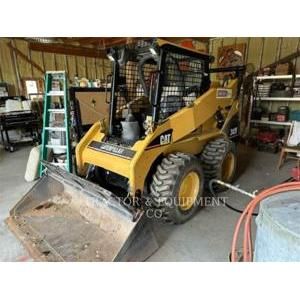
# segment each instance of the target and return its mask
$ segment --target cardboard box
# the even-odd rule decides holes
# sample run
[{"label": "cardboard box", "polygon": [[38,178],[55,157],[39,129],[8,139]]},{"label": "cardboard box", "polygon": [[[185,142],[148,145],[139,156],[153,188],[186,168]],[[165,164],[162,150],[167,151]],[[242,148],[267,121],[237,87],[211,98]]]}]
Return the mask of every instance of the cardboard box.
[{"label": "cardboard box", "polygon": [[277,75],[288,75],[290,72],[290,67],[289,63],[284,63],[286,64],[279,64],[276,66],[275,73]]},{"label": "cardboard box", "polygon": [[[100,120],[104,118],[108,119],[109,113],[109,105],[105,100],[105,92],[76,92],[75,96],[79,103],[82,125],[87,125],[94,124],[95,122]],[[107,98],[110,99],[110,94],[108,91]]]}]

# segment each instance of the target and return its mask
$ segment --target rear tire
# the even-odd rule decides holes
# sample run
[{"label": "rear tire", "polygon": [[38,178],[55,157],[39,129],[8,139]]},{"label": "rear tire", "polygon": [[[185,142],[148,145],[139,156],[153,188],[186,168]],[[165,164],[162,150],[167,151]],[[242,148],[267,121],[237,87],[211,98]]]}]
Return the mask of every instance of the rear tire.
[{"label": "rear tire", "polygon": [[180,224],[185,222],[193,216],[197,211],[202,202],[201,199],[203,193],[204,179],[203,171],[199,160],[193,155],[181,153],[176,153],[167,155],[158,166],[150,186],[150,195],[151,207],[158,210],[161,213],[156,216],[161,218],[164,222],[176,224]]},{"label": "rear tire", "polygon": [[[203,168],[205,179],[205,187],[208,189],[210,180],[214,179],[218,179],[226,182],[231,183],[234,179],[236,172],[237,161],[236,148],[235,144],[230,140],[223,137],[211,141],[206,145],[200,157]],[[217,190],[219,192],[227,189],[223,187],[218,187]]]}]

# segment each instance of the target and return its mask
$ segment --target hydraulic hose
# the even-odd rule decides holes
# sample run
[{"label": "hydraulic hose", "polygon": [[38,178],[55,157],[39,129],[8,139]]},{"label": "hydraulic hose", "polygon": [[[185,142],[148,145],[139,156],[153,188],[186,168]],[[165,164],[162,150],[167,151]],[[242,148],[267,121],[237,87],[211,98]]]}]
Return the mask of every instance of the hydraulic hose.
[{"label": "hydraulic hose", "polygon": [[[213,184],[218,184],[227,187],[231,189],[247,196],[251,198],[252,198],[256,195],[247,192],[232,185],[221,181],[216,179],[212,179],[209,183],[209,189],[211,193],[214,197],[217,197],[213,187]],[[224,200],[223,199],[219,199],[226,207],[238,213],[242,214],[243,212],[243,210],[238,209],[234,207],[229,204]],[[259,215],[256,213],[251,214],[254,216],[255,216]]]}]

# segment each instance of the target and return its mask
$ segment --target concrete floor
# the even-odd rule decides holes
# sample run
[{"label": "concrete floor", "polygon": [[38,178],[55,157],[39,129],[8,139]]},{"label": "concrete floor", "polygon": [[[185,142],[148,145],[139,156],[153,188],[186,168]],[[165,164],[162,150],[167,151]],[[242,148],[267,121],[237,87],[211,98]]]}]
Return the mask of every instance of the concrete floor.
[{"label": "concrete floor", "polygon": [[[182,225],[163,225],[157,222],[153,223],[154,230],[160,245],[160,249],[149,258],[149,261],[228,261],[229,254],[233,230],[239,216],[239,214],[230,210],[223,206],[211,206],[200,210],[198,214],[188,222]],[[0,261],[30,261],[31,259],[22,245],[7,228],[4,221],[12,207],[33,184],[25,182],[24,176],[28,155],[30,151],[31,147],[24,147],[13,153],[6,152],[0,147]],[[258,152],[253,149],[240,145],[239,148],[239,155],[238,176],[235,183],[245,190],[252,191],[277,184],[290,177],[290,170],[294,163],[290,162],[286,163],[280,172],[276,171],[276,166],[278,159],[278,154],[273,154],[262,152]],[[231,191],[228,191],[220,195],[228,197],[227,202],[238,208],[243,209],[250,199],[246,197]]]}]

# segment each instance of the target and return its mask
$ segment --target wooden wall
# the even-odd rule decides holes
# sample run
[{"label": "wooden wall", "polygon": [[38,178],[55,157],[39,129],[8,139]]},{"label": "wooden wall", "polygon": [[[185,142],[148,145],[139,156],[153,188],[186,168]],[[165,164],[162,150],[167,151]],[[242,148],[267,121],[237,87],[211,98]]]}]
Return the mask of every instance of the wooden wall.
[{"label": "wooden wall", "polygon": [[[77,73],[80,77],[86,77],[89,79],[105,79],[107,74],[111,73],[111,68],[110,61],[106,59],[64,55],[31,51],[28,48],[27,42],[19,39],[0,38],[0,81],[6,81],[10,86],[10,95],[19,95],[21,93],[21,79],[27,77],[43,78],[44,74],[39,70],[26,61],[19,55],[15,56],[16,65],[13,56],[8,45],[9,44],[21,51],[25,55],[44,70],[66,70],[71,81]],[[299,38],[293,37],[277,38],[269,37],[265,38],[259,37],[254,37],[250,38],[244,37],[227,37],[223,38],[216,38],[212,39],[209,45],[209,53],[215,56],[216,60],[211,67],[217,67],[217,57],[218,48],[223,45],[229,45],[237,43],[246,43],[246,52],[245,57],[246,63],[252,63],[256,69],[271,63],[278,59],[294,52],[300,48]],[[297,60],[297,73],[300,73],[300,59]]]},{"label": "wooden wall", "polygon": [[[215,61],[212,66],[217,68],[217,58],[218,48],[223,45],[229,45],[241,43],[246,43],[245,63],[252,63],[256,70],[273,62],[290,54],[297,51],[297,49],[300,49],[300,38],[296,37],[286,37],[282,38],[278,37],[253,37],[249,38],[245,37],[226,37],[224,38],[215,38],[210,41],[209,49],[209,53],[216,57]],[[300,74],[300,57],[297,62],[297,67],[296,71]]]},{"label": "wooden wall", "polygon": [[10,95],[19,95],[22,93],[20,80],[27,77],[43,78],[45,74],[33,66],[18,54],[15,57],[16,64],[15,65],[13,55],[8,45],[9,44],[20,51],[24,54],[42,69],[47,71],[54,70],[67,70],[69,77],[72,80],[77,73],[79,77],[85,77],[89,79],[105,79],[107,74],[109,74],[111,69],[110,60],[105,59],[77,56],[73,56],[38,52],[29,50],[27,42],[19,39],[0,38],[0,81],[8,82],[10,90]]},{"label": "wooden wall", "polygon": [[[300,38],[296,37],[287,37],[283,38],[277,37],[273,38],[269,37],[268,38],[256,37],[249,38],[245,37],[241,38],[233,38],[228,37],[224,38],[217,38],[210,41],[209,50],[211,55],[215,56],[215,60],[212,66],[217,68],[217,60],[218,48],[223,45],[231,45],[237,43],[246,43],[245,63],[251,63],[254,65],[255,71],[261,68],[295,52],[300,49]],[[286,104],[285,102],[272,102],[266,101],[263,103],[263,107],[268,108],[268,111],[276,112],[281,105]],[[291,110],[299,110],[300,108],[298,102],[291,102],[287,104]],[[300,57],[297,58],[293,62],[296,67],[296,73],[300,74]],[[245,117],[246,113],[242,115]],[[245,110],[247,107],[245,104]]]}]

